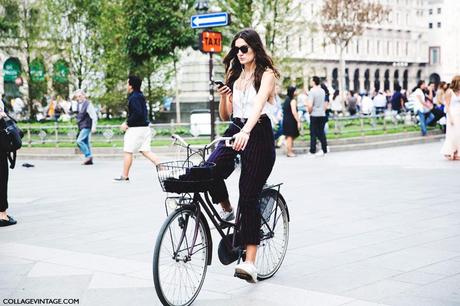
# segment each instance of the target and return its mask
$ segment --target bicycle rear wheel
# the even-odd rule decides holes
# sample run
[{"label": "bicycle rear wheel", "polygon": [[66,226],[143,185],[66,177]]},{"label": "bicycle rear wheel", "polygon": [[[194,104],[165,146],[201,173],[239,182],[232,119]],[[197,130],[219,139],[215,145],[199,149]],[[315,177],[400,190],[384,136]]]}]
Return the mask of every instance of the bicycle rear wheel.
[{"label": "bicycle rear wheel", "polygon": [[260,203],[262,219],[260,233],[261,231],[261,241],[257,253],[256,263],[258,271],[258,279],[261,280],[267,279],[273,276],[279,269],[283,261],[287,251],[289,235],[289,218],[286,204],[278,191],[271,189],[267,189],[262,192]]},{"label": "bicycle rear wheel", "polygon": [[[153,261],[153,277],[156,291],[159,298],[163,305],[189,305],[195,300],[199,293],[203,284],[207,270],[208,248],[208,236],[202,219],[197,219],[193,209],[189,208],[181,208],[170,214],[160,230],[155,247]],[[193,244],[193,239],[197,229],[197,236],[195,244]]]}]

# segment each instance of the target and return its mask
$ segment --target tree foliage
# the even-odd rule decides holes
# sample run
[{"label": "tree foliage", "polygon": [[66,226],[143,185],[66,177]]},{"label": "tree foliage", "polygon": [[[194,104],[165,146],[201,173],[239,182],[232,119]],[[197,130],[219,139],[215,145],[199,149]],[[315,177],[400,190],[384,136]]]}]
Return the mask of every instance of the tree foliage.
[{"label": "tree foliage", "polygon": [[19,17],[19,3],[14,0],[0,0],[0,8],[3,12],[3,16],[0,16],[0,33],[4,36],[10,37],[18,34],[19,24],[18,25]]},{"label": "tree foliage", "polygon": [[150,79],[151,75],[160,68],[160,65],[174,60],[175,54],[175,50],[185,48],[192,45],[196,38],[195,32],[190,28],[189,21],[195,2],[194,0],[126,0],[126,14],[127,34],[125,39],[126,45],[127,55],[130,65],[130,71],[135,73],[147,79],[147,99],[149,103],[149,118],[153,119],[153,92]]},{"label": "tree foliage", "polygon": [[127,26],[126,47],[131,66],[134,69],[141,66],[155,58],[161,61],[172,57],[176,48],[183,48],[191,46],[196,37],[189,24],[189,20],[195,0],[126,0],[126,10]]},{"label": "tree foliage", "polygon": [[221,10],[228,12],[231,16],[231,26],[223,30],[225,37],[225,43],[228,44],[230,39],[238,32],[244,28],[253,28],[257,30],[261,29],[260,33],[265,40],[265,45],[268,51],[275,57],[277,53],[277,41],[279,36],[286,34],[292,26],[291,21],[299,12],[299,3],[291,0],[218,0],[218,4]]},{"label": "tree foliage", "polygon": [[98,61],[101,54],[101,50],[99,42],[99,31],[97,27],[98,20],[101,13],[101,0],[47,0],[48,18],[48,24],[53,25],[50,29],[52,36],[58,38],[53,41],[57,51],[67,58],[69,62],[71,70],[71,81],[74,88],[81,89],[85,80],[88,85],[96,72],[99,65]]}]

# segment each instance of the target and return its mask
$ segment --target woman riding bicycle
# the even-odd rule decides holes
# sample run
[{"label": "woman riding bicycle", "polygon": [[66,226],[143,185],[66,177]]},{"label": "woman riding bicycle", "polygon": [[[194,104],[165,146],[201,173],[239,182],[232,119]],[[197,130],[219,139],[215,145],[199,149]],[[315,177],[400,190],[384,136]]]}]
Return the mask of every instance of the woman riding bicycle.
[{"label": "woman riding bicycle", "polygon": [[207,160],[216,164],[214,173],[215,182],[210,191],[214,203],[220,203],[223,209],[220,215],[223,220],[229,221],[235,219],[224,180],[234,171],[234,161],[237,154],[241,155],[241,174],[239,182],[240,240],[241,245],[246,249],[245,261],[237,265],[235,269],[235,275],[254,283],[257,279],[257,270],[255,263],[257,248],[260,242],[260,231],[261,219],[258,200],[264,185],[272,170],[275,160],[275,151],[273,135],[271,124],[267,114],[269,112],[267,103],[273,103],[275,94],[275,81],[279,77],[279,73],[274,66],[272,59],[268,56],[258,33],[251,29],[244,29],[235,36],[231,44],[231,49],[224,59],[225,69],[225,85],[218,87],[220,97],[219,112],[221,119],[226,121],[232,118],[232,122],[223,136],[234,136],[234,142],[232,147],[228,147],[221,143]]}]

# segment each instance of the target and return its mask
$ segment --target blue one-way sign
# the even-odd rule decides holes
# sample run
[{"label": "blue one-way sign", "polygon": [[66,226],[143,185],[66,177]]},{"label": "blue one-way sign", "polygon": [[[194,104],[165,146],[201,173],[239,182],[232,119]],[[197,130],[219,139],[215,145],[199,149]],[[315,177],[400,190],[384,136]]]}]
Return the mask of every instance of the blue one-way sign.
[{"label": "blue one-way sign", "polygon": [[220,12],[218,13],[214,13],[197,15],[193,15],[191,18],[191,27],[194,28],[206,28],[224,26],[228,25],[230,20],[229,21],[229,16],[227,12]]}]

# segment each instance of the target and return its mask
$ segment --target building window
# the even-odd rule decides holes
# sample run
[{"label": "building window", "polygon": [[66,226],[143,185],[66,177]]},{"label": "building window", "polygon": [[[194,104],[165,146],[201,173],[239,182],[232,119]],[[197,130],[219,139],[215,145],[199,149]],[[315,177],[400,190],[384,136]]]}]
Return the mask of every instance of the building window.
[{"label": "building window", "polygon": [[429,29],[432,29],[433,27],[433,23],[430,22],[429,25]]},{"label": "building window", "polygon": [[299,35],[298,46],[299,51],[303,50],[302,49],[302,37],[300,36]]},{"label": "building window", "polygon": [[311,38],[311,52],[314,52],[314,38]]},{"label": "building window", "polygon": [[437,14],[441,14],[441,8],[437,8]]},{"label": "building window", "polygon": [[367,51],[367,54],[371,53],[370,52],[370,40],[367,40],[367,49],[366,47]]},{"label": "building window", "polygon": [[399,42],[396,42],[396,55],[400,56],[399,55]]},{"label": "building window", "polygon": [[359,54],[359,42],[357,39],[356,44],[356,53]]},{"label": "building window", "polygon": [[437,27],[440,28],[441,28],[441,22],[437,22]]},{"label": "building window", "polygon": [[387,41],[387,55],[390,55],[390,41]]},{"label": "building window", "polygon": [[289,51],[289,36],[286,36],[285,40],[286,48],[285,47],[286,51]]},{"label": "building window", "polygon": [[429,15],[432,15],[433,13],[433,9],[429,9]]},{"label": "building window", "polygon": [[410,43],[406,42],[405,52],[406,56],[408,56],[409,50],[409,44]]},{"label": "building window", "polygon": [[429,50],[429,58],[430,64],[434,65],[436,64],[440,64],[440,47],[430,47]]},{"label": "building window", "polygon": [[380,53],[380,42],[378,39],[377,41],[376,52],[378,56]]}]

